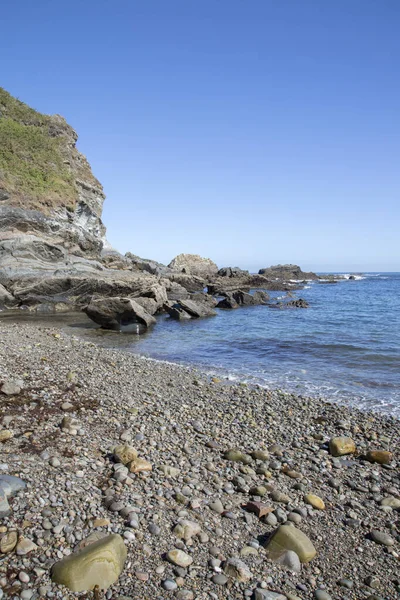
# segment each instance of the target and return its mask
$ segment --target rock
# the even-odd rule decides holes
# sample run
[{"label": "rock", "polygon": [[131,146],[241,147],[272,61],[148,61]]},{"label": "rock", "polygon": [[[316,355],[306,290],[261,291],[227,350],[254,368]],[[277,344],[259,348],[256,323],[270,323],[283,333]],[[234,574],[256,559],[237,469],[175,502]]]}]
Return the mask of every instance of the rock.
[{"label": "rock", "polygon": [[215,500],[209,504],[209,506],[213,512],[218,513],[216,514],[221,514],[224,512],[224,508],[222,503],[220,499],[217,499]]},{"label": "rock", "polygon": [[232,292],[226,293],[226,297],[218,303],[217,308],[236,308],[239,306],[252,306],[264,304],[267,304],[269,300],[269,295],[265,292],[260,291],[256,291],[253,295],[242,290],[237,290]]},{"label": "rock", "polygon": [[168,266],[171,269],[191,275],[207,278],[211,278],[218,274],[218,267],[211,259],[203,258],[198,255],[188,254],[180,254],[171,261]]},{"label": "rock", "polygon": [[93,590],[96,585],[101,589],[106,589],[111,585],[116,582],[123,569],[127,554],[126,547],[120,535],[112,534],[101,539],[89,545],[81,551],[72,554],[53,565],[52,572],[52,580],[56,583],[64,585],[72,591],[77,592]]},{"label": "rock", "polygon": [[310,505],[319,510],[325,510],[325,504],[323,500],[319,497],[313,494],[306,494],[304,498],[305,502]]},{"label": "rock", "polygon": [[3,518],[9,515],[11,511],[8,501],[8,497],[13,497],[16,493],[26,487],[26,483],[18,477],[7,475],[0,475],[0,518]]},{"label": "rock", "polygon": [[272,512],[273,512],[274,508],[265,504],[264,504],[260,502],[252,501],[247,503],[244,507],[244,509],[257,515],[258,518],[260,518]]},{"label": "rock", "polygon": [[228,293],[223,299],[218,302],[217,307],[217,308],[222,309],[235,309],[239,308],[239,304],[234,300],[233,295]]},{"label": "rock", "polygon": [[162,465],[160,468],[164,475],[168,477],[175,478],[180,474],[180,469],[177,468],[169,465]]},{"label": "rock", "polygon": [[236,449],[232,449],[227,451],[224,453],[224,458],[231,461],[235,462],[239,462],[244,464],[246,465],[251,463],[252,461],[251,456],[248,455]]},{"label": "rock", "polygon": [[60,425],[62,430],[67,433],[73,435],[77,435],[79,429],[80,429],[81,425],[79,421],[75,418],[71,416],[67,415],[65,415],[62,420]]},{"label": "rock", "polygon": [[245,270],[240,269],[242,268],[236,267],[226,267],[219,269],[217,275],[220,277],[226,277],[230,278],[235,277],[240,277],[249,276],[249,271]]},{"label": "rock", "polygon": [[300,298],[298,299],[289,301],[282,305],[283,307],[290,308],[309,308],[309,303],[305,300]]},{"label": "rock", "polygon": [[292,551],[293,550],[288,550],[279,556],[275,561],[285,567],[291,571],[297,573],[301,573],[301,563],[299,557],[296,552]]},{"label": "rock", "polygon": [[16,531],[12,531],[10,532],[5,534],[0,540],[0,552],[5,554],[11,552],[16,547],[18,540],[18,535]]},{"label": "rock", "polygon": [[24,556],[37,549],[38,547],[33,541],[27,538],[21,536],[18,541],[18,542],[16,546],[16,554],[20,556]]},{"label": "rock", "polygon": [[5,382],[4,382],[0,389],[1,393],[2,393],[8,396],[18,395],[21,391],[23,388],[23,382],[19,380],[13,381],[14,380],[9,380]]},{"label": "rock", "polygon": [[266,487],[262,486],[255,486],[251,488],[250,489],[250,494],[254,496],[258,496],[262,497],[266,495],[268,490],[267,489]]},{"label": "rock", "polygon": [[189,320],[192,318],[190,314],[184,310],[176,303],[170,302],[168,302],[164,304],[164,310],[168,313],[170,317],[176,320],[183,320],[181,321]]},{"label": "rock", "polygon": [[310,561],[315,557],[317,553],[310,539],[300,530],[293,526],[285,525],[281,525],[275,532],[268,542],[266,547],[268,552],[272,559],[278,559],[285,551],[290,550],[295,551],[299,558],[301,563],[306,563]]},{"label": "rock", "polygon": [[217,585],[226,585],[228,581],[228,577],[222,573],[217,573],[219,574],[214,574],[211,581]]},{"label": "rock", "polygon": [[377,543],[383,545],[387,546],[391,546],[395,543],[393,538],[389,535],[387,533],[376,530],[372,530],[374,531],[371,531],[371,539]]},{"label": "rock", "polygon": [[238,558],[229,558],[224,565],[224,573],[229,576],[240,582],[245,582],[249,581],[252,577],[252,573],[244,562]]},{"label": "rock", "polygon": [[189,300],[185,299],[179,301],[179,306],[185,311],[193,318],[197,318],[211,316],[215,315],[216,313],[211,306],[209,306],[203,302],[204,303],[194,302],[193,300]]},{"label": "rock", "polygon": [[116,297],[108,298],[92,299],[90,303],[84,308],[84,312],[95,322],[103,328],[118,330],[122,327],[134,323],[139,323],[147,327],[156,323],[156,319],[152,316],[134,300],[130,298]]},{"label": "rock", "polygon": [[182,520],[174,527],[173,531],[174,535],[180,539],[184,539],[186,541],[190,540],[191,538],[200,534],[201,528],[199,524],[195,522],[187,520]]},{"label": "rock", "polygon": [[147,472],[152,471],[152,466],[150,462],[144,459],[140,458],[136,458],[127,465],[129,467],[129,471],[136,474],[142,472]]},{"label": "rock", "polygon": [[172,549],[167,554],[167,558],[169,562],[180,567],[187,567],[192,564],[193,558],[189,555],[183,551],[179,549]]},{"label": "rock", "polygon": [[329,445],[329,449],[332,456],[336,457],[349,454],[354,454],[356,451],[356,447],[355,443],[351,438],[347,437],[335,437],[330,439]]},{"label": "rock", "polygon": [[399,510],[400,508],[400,498],[397,498],[393,496],[389,496],[384,498],[380,501],[381,506],[388,506],[395,510]]},{"label": "rock", "polygon": [[258,449],[260,450],[256,450],[250,453],[253,459],[257,460],[266,461],[269,459],[269,452],[266,450]]},{"label": "rock", "polygon": [[266,268],[260,269],[258,273],[263,276],[272,279],[277,279],[289,281],[294,280],[298,280],[302,281],[307,280],[317,280],[318,276],[314,273],[310,272],[303,272],[298,265],[287,264],[285,265],[276,265]]},{"label": "rock", "polygon": [[131,446],[125,445],[120,445],[115,447],[113,452],[114,460],[118,463],[122,463],[124,466],[138,458],[137,450]]},{"label": "rock", "polygon": [[374,463],[376,463],[384,465],[390,464],[392,460],[393,456],[391,452],[383,450],[369,450],[366,454],[366,458],[369,462]]},{"label": "rock", "polygon": [[165,579],[162,583],[162,587],[166,590],[168,591],[172,591],[176,590],[178,586],[176,582],[174,580],[170,579]]},{"label": "rock", "polygon": [[110,525],[110,520],[105,518],[95,518],[93,522],[93,527],[106,527]]},{"label": "rock", "polygon": [[285,504],[289,504],[291,502],[291,498],[286,494],[278,490],[272,490],[270,494],[272,499],[276,502]]},{"label": "rock", "polygon": [[279,593],[264,589],[258,588],[257,587],[254,591],[254,600],[286,600],[286,596]]},{"label": "rock", "polygon": [[18,304],[18,302],[14,297],[13,295],[8,292],[4,286],[0,284],[0,310],[4,308],[10,308]]},{"label": "rock", "polygon": [[317,600],[332,600],[332,598],[326,591],[321,589],[317,589],[314,593],[314,598]]},{"label": "rock", "polygon": [[213,308],[205,303],[195,302],[189,299],[183,299],[174,303],[168,302],[164,304],[164,308],[173,319],[182,320],[196,318],[200,318],[217,315]]},{"label": "rock", "polygon": [[13,437],[13,433],[9,430],[1,430],[0,433],[0,443],[7,441]]}]

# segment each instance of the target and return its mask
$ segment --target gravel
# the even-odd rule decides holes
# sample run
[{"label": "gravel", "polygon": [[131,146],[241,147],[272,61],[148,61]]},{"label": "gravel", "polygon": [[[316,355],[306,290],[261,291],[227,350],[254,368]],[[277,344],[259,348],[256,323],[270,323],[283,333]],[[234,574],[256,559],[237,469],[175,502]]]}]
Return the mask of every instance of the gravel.
[{"label": "gravel", "polygon": [[[283,392],[210,378],[196,369],[158,362],[120,351],[103,348],[51,326],[0,321],[0,384],[8,393],[0,393],[0,431],[10,431],[1,444],[1,475],[19,476],[28,486],[9,498],[10,514],[0,522],[0,537],[7,552],[0,555],[0,597],[25,599],[89,597],[51,582],[51,565],[105,534],[120,533],[129,555],[118,581],[106,593],[105,598],[195,599],[261,597],[360,599],[371,597],[396,598],[400,591],[398,569],[400,552],[399,515],[399,422],[392,418]],[[281,522],[297,526],[312,540],[318,555],[298,572],[268,558],[265,543]],[[132,472],[128,465],[114,463],[114,447],[126,444],[136,449],[138,458],[152,470]],[[355,442],[356,453],[334,458],[329,452],[329,441],[344,434]],[[394,456],[389,464],[370,463],[365,457],[369,450],[389,450]],[[260,517],[242,507],[258,501],[272,509]],[[319,510],[304,501],[312,495],[324,500],[324,509]],[[17,532],[17,545],[7,543],[10,532]]]}]

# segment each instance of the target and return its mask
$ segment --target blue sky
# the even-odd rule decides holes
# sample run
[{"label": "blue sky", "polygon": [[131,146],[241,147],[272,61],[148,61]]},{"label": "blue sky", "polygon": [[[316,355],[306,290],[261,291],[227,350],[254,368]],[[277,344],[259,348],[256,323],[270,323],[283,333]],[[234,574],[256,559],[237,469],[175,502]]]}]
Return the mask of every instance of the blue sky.
[{"label": "blue sky", "polygon": [[400,270],[400,79],[400,2],[396,0],[281,0],[94,0],[59,2],[52,0],[3,0],[1,14],[1,86],[44,113],[61,113],[79,133],[78,147],[88,158],[107,195],[103,216],[111,243],[118,249],[167,262],[182,251],[212,257],[220,266],[235,265],[254,269],[280,262],[297,262],[305,268],[317,270]]}]

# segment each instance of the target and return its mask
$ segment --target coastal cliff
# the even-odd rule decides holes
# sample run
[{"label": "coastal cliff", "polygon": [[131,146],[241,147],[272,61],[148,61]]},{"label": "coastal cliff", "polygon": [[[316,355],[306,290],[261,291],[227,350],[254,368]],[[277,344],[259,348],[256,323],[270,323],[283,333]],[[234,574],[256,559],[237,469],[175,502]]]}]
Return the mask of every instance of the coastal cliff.
[{"label": "coastal cliff", "polygon": [[[63,117],[44,115],[25,104],[0,87],[0,308],[21,308],[44,311],[81,309],[98,298],[134,298],[140,306],[135,312],[145,310],[144,322],[155,322],[149,317],[162,310],[188,318],[208,314],[217,303],[210,295],[225,296],[237,291],[244,304],[256,304],[255,299],[243,296],[243,292],[254,288],[289,291],[300,287],[290,279],[317,278],[315,274],[305,273],[295,265],[272,267],[254,275],[237,267],[219,268],[211,259],[192,254],[181,254],[173,259],[168,266],[128,253],[124,256],[111,248],[106,239],[106,230],[101,218],[105,195],[101,184],[93,174],[89,162],[77,149],[77,134]],[[173,304],[194,299],[202,305],[207,302],[209,310],[197,306],[187,313],[187,306]],[[222,306],[236,306],[237,302],[231,299]],[[129,318],[135,318],[132,307],[129,303]],[[126,302],[115,303],[111,306],[127,306]],[[128,318],[124,310],[120,318],[124,321]],[[108,320],[110,308],[108,303],[106,310]],[[209,295],[203,294],[206,287]]]}]

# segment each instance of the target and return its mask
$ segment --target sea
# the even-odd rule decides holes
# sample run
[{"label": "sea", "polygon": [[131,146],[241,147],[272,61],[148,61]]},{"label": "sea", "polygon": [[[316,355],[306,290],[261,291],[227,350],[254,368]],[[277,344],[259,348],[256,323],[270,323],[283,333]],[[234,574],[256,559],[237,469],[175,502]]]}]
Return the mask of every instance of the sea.
[{"label": "sea", "polygon": [[[400,417],[400,273],[367,273],[350,280],[348,274],[336,284],[327,284],[311,281],[294,293],[295,297],[304,299],[310,304],[308,309],[272,309],[267,306],[242,307],[235,310],[219,310],[216,317],[178,322],[165,315],[157,316],[157,325],[144,334],[105,332],[97,329],[82,315],[76,323],[73,316],[63,317],[65,326],[99,344],[159,360],[197,367],[210,374],[232,381],[240,381],[350,405],[362,409],[382,412]],[[269,292],[272,300],[282,299],[286,292]]]}]

